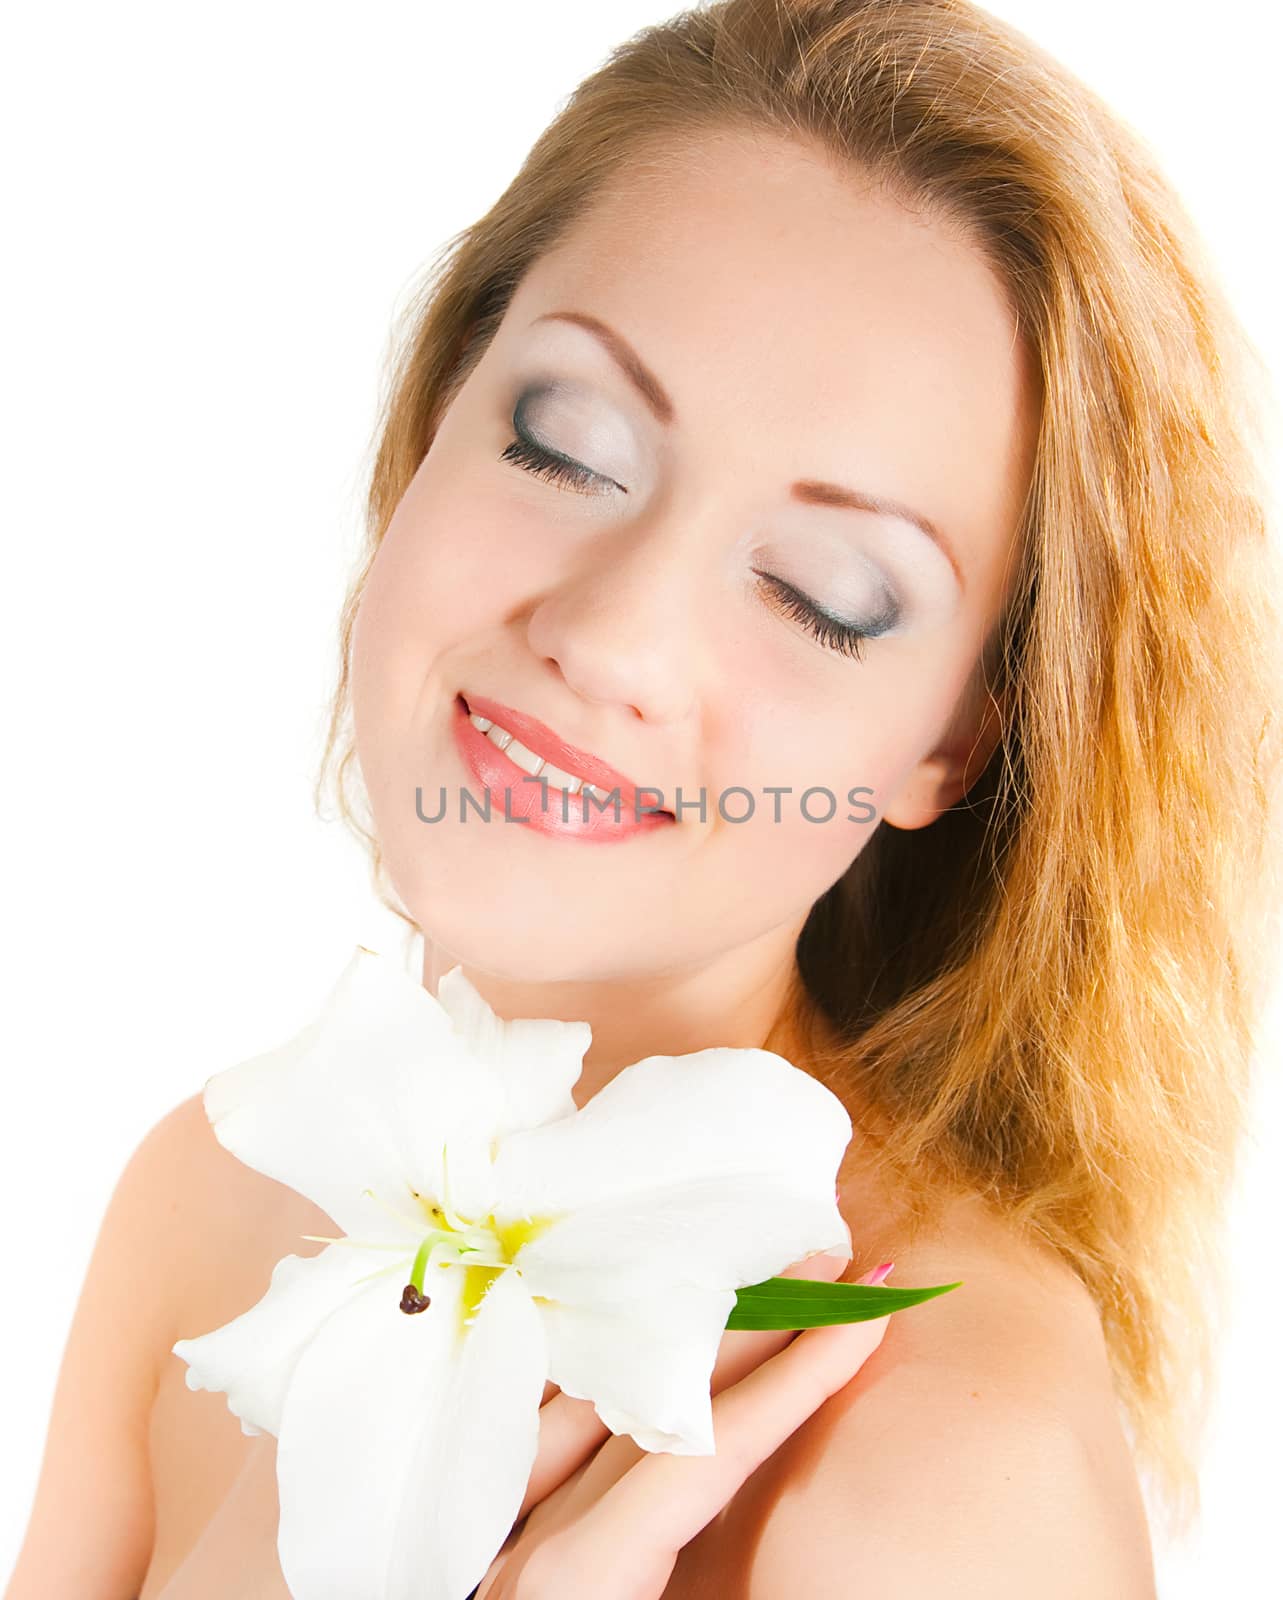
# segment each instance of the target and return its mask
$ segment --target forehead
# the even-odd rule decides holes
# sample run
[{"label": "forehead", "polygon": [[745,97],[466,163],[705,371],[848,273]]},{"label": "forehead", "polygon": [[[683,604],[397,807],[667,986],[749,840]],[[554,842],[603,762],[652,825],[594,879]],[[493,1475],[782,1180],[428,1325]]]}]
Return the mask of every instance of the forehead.
[{"label": "forehead", "polygon": [[[905,501],[952,530],[983,564],[986,536],[1014,525],[1024,493],[1036,420],[1029,360],[1000,278],[960,230],[873,187],[863,175],[781,135],[735,131],[707,135],[634,165],[613,181],[554,249],[535,264],[516,293],[505,325],[519,331],[547,309],[586,310],[622,332],[674,400],[676,450],[742,452],[744,469],[760,478],[830,477]],[[605,364],[580,331],[543,324],[536,337]]]}]

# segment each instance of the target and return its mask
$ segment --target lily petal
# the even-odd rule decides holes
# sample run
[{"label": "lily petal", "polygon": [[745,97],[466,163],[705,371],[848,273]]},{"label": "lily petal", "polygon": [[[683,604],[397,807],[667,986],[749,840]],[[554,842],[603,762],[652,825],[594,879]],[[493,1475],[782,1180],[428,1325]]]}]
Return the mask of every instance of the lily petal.
[{"label": "lily petal", "polygon": [[682,1287],[653,1298],[617,1305],[571,1306],[551,1303],[541,1306],[549,1343],[549,1375],[565,1395],[592,1400],[599,1417],[613,1433],[630,1435],[643,1449],[681,1454],[714,1454],[710,1381],[726,1322],[735,1302],[735,1292]]},{"label": "lily petal", "polygon": [[425,1277],[430,1308],[412,1316],[399,1312],[396,1294],[374,1284],[331,1315],[301,1358],[286,1397],[277,1454],[280,1512],[278,1548],[284,1578],[296,1600],[462,1600],[481,1579],[514,1523],[537,1451],[539,1407],[546,1373],[546,1343],[540,1316],[518,1275],[504,1270],[493,1281],[465,1332],[459,1319],[465,1272],[437,1265]]},{"label": "lily petal", "polygon": [[554,1019],[499,1019],[464,974],[462,966],[457,965],[438,980],[437,997],[458,1028],[483,1055],[505,1089],[507,1103],[497,1131],[500,1135],[536,1126],[573,1114],[577,1110],[571,1091],[582,1073],[582,1059],[591,1041],[591,1026],[585,1022],[565,1022]]},{"label": "lily petal", "polygon": [[[229,1410],[240,1419],[243,1434],[280,1433],[282,1404],[300,1356],[327,1317],[354,1294],[361,1277],[388,1265],[388,1256],[332,1244],[313,1258],[287,1254],[273,1269],[269,1288],[254,1306],[210,1333],[177,1341],[172,1352],[189,1365],[184,1379],[189,1390],[226,1391]],[[398,1288],[384,1278],[384,1293],[395,1293]]]},{"label": "lily petal", "polygon": [[[441,1194],[443,1145],[451,1143],[458,1191],[468,1186],[467,1204],[487,1211],[489,1193],[474,1193],[476,1182],[489,1179],[489,1150],[505,1106],[504,1090],[482,1060],[471,1055],[443,1006],[418,982],[385,958],[359,946],[334,986],[319,1017],[282,1046],[216,1073],[204,1086],[204,1108],[220,1143],[247,1165],[301,1192],[329,1215],[344,1232],[361,1238],[397,1240],[404,1234],[384,1208],[389,1204],[412,1223],[417,1215],[411,1187],[436,1200]],[[368,1187],[383,1199],[382,1207],[363,1194]]]},{"label": "lily petal", "polygon": [[649,1057],[623,1070],[574,1116],[508,1137],[500,1146],[494,1167],[495,1215],[502,1221],[524,1216],[554,1219],[515,1258],[535,1295],[582,1304],[640,1296],[662,1279],[725,1289],[759,1281],[807,1254],[846,1245],[848,1237],[835,1197],[836,1174],[853,1129],[839,1099],[816,1080],[770,1051],[711,1049],[680,1057]]},{"label": "lily petal", "polygon": [[757,1283],[812,1253],[846,1246],[847,1232],[835,1199],[831,1171],[827,1181],[805,1187],[776,1175],[718,1178],[660,1187],[578,1210],[558,1219],[520,1249],[514,1259],[533,1295],[567,1304],[600,1306],[666,1295],[679,1286],[726,1290]]}]

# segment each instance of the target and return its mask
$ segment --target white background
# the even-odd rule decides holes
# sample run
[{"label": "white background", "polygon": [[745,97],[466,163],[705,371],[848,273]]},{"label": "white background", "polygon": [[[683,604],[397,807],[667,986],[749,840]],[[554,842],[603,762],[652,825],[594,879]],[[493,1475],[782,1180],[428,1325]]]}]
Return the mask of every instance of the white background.
[{"label": "white background", "polygon": [[[219,1069],[284,1039],[311,1016],[357,941],[390,950],[397,925],[367,891],[364,859],[339,825],[315,820],[309,798],[332,678],[342,586],[359,542],[361,493],[391,319],[432,251],[493,202],[565,95],[627,33],[676,9],[652,0],[488,0],[488,4],[64,4],[12,8],[0,52],[0,146],[5,150],[3,286],[3,653],[8,780],[4,788],[4,1111],[0,1127],[0,1200],[5,1228],[3,1496],[0,1500],[0,1577],[10,1572],[24,1530],[76,1287],[117,1174],[148,1127]],[[1281,339],[1273,233],[1277,154],[1274,12],[1253,0],[1195,4],[1011,0],[993,5],[1086,77],[1150,139],[1210,239],[1244,319],[1278,372]],[[1234,1216],[1235,1307],[1200,1534],[1183,1550],[1158,1550],[1163,1599],[1256,1591],[1275,1563],[1277,1498],[1266,1493],[1283,1416],[1276,1358],[1275,1223],[1283,1200],[1283,1106],[1275,1074],[1265,1083]]]}]

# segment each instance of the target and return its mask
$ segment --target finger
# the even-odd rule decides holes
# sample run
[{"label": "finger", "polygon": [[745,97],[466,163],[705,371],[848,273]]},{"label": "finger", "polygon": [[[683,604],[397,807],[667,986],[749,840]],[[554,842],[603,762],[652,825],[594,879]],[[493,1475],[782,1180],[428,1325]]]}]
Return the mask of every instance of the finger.
[{"label": "finger", "polygon": [[[784,1349],[796,1336],[796,1330],[728,1330],[722,1338],[710,1385],[713,1396],[743,1379],[752,1370]],[[784,1269],[778,1276],[833,1282],[841,1277],[851,1261],[850,1255],[824,1253],[805,1258]]]},{"label": "finger", "polygon": [[610,1431],[598,1416],[591,1401],[572,1397],[560,1392],[540,1408],[537,1452],[517,1520],[525,1517],[534,1506],[551,1494],[575,1472],[611,1436]]},{"label": "finger", "polygon": [[[536,1458],[519,1514],[521,1518],[564,1483],[596,1452],[590,1475],[581,1485],[583,1496],[595,1498],[647,1454],[627,1435],[611,1437],[610,1430],[601,1422],[591,1402],[557,1393],[542,1405]],[[796,1335],[796,1330],[731,1330],[723,1333],[709,1388],[714,1396],[741,1380],[756,1367],[782,1350]],[[833,1283],[850,1263],[850,1256],[825,1252],[793,1263],[778,1276],[804,1277]]]},{"label": "finger", "polygon": [[[626,1528],[629,1541],[638,1547],[677,1552],[711,1521],[750,1476],[824,1401],[850,1381],[880,1345],[890,1317],[804,1329],[785,1348],[715,1399],[713,1407],[716,1453],[708,1457],[649,1452],[582,1516],[572,1530],[576,1553],[591,1571],[597,1561],[607,1561]],[[875,1279],[876,1270],[860,1281]]]},{"label": "finger", "polygon": [[[567,1396],[558,1391],[541,1405],[536,1457],[519,1513],[521,1519],[561,1485],[609,1441],[614,1446],[594,1478],[592,1488],[598,1493],[646,1453],[623,1435],[615,1442],[590,1401]],[[741,1380],[748,1372],[777,1353],[795,1337],[794,1330],[774,1331],[731,1330],[723,1334],[710,1385],[713,1395]],[[793,1263],[779,1275],[835,1282],[849,1263],[850,1257],[825,1253]]]}]

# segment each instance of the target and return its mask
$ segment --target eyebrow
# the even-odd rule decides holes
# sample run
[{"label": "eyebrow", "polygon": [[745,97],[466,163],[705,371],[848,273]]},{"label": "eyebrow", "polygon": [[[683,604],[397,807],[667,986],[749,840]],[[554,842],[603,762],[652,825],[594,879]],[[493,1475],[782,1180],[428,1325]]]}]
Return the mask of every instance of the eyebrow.
[{"label": "eyebrow", "polygon": [[[892,498],[809,478],[793,483],[789,495],[798,503],[863,511],[900,520],[918,529],[939,548],[950,564],[960,588],[966,590],[964,574],[952,546],[940,528],[928,518]],[[667,391],[622,335],[592,314],[571,310],[544,313],[534,322],[561,321],[581,326],[598,340],[614,359],[660,423],[669,427],[676,419],[676,410]]]}]

